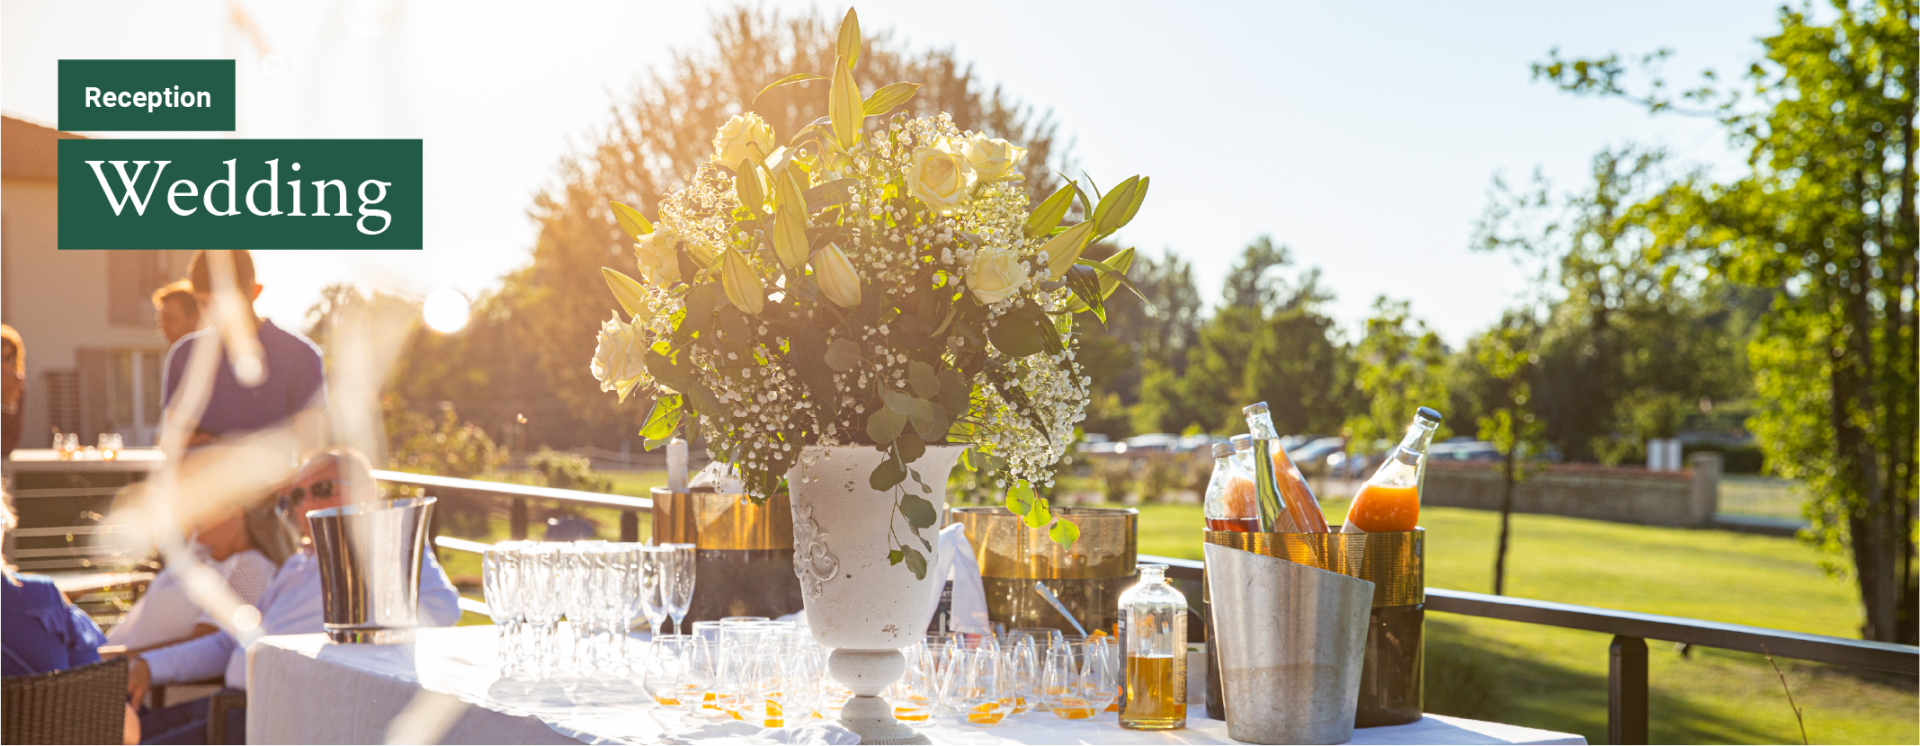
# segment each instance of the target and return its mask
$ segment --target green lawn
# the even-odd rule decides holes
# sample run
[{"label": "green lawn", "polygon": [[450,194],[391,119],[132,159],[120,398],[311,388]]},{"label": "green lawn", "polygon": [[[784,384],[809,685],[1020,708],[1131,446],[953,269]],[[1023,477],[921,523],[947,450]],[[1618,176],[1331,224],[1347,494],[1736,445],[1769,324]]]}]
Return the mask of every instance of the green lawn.
[{"label": "green lawn", "polygon": [[[1515,596],[1839,636],[1855,637],[1861,620],[1856,592],[1850,584],[1821,573],[1818,553],[1792,539],[1712,531],[1646,527],[1540,515],[1515,515],[1507,592]],[[1428,617],[1427,710],[1580,734],[1593,743],[1605,743],[1608,635],[1435,613]],[[1784,743],[1800,739],[1778,677],[1762,656],[1696,648],[1685,658],[1668,643],[1650,642],[1651,734],[1654,743]],[[1808,736],[1815,742],[1920,743],[1915,680],[1781,659],[1779,663],[1806,718]],[[1498,528],[1497,513],[1431,507],[1424,511],[1428,586],[1489,593],[1492,557]],[[1141,505],[1140,553],[1196,559],[1200,556],[1201,513],[1197,505]],[[1733,501],[1757,513],[1783,513],[1785,487],[1758,482]],[[614,480],[616,493],[639,495],[664,482],[663,472],[601,472]],[[478,560],[446,552],[451,575],[478,578]],[[606,539],[618,529],[617,511],[588,511]],[[484,532],[497,539],[507,535],[504,508],[489,517]],[[1344,514],[1344,500],[1325,505],[1331,521]]]},{"label": "green lawn", "polygon": [[[1515,515],[1506,592],[1514,596],[1856,638],[1861,619],[1855,588],[1820,571],[1818,553],[1794,540],[1724,532],[1646,527],[1549,516]],[[1595,743],[1605,742],[1608,635],[1435,613],[1428,616],[1427,710],[1579,733]],[[1683,658],[1672,644],[1650,641],[1651,735],[1655,743],[1777,743],[1799,741],[1799,732],[1778,678],[1762,656],[1698,648]],[[1809,737],[1815,742],[1906,743],[1920,742],[1915,678],[1875,675],[1779,658],[1796,700],[1804,709]],[[1424,511],[1428,586],[1489,593],[1498,513],[1432,507]],[[1201,516],[1197,506],[1141,506],[1140,552],[1198,559]],[[1344,501],[1326,505],[1331,521],[1344,513]]]}]

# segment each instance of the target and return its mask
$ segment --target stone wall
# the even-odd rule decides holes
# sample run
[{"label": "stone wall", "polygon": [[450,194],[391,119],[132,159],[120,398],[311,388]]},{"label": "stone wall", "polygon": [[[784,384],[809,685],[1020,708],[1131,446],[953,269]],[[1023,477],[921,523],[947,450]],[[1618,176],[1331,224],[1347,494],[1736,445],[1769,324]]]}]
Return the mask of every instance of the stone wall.
[{"label": "stone wall", "polygon": [[[1719,453],[1695,453],[1691,461],[1692,469],[1682,472],[1650,472],[1643,469],[1573,465],[1538,467],[1517,485],[1513,503],[1514,512],[1556,515],[1659,526],[1700,527],[1710,525],[1717,507],[1721,464]],[[1501,509],[1503,479],[1499,463],[1430,462],[1422,494],[1423,505],[1494,510]]]}]

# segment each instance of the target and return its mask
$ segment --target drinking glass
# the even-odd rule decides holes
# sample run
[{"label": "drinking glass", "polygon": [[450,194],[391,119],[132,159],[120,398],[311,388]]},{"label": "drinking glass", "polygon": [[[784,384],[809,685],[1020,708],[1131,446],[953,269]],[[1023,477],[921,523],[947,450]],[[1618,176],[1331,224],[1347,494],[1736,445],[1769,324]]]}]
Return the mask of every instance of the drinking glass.
[{"label": "drinking glass", "polygon": [[735,669],[737,680],[732,716],[753,725],[765,728],[779,728],[785,725],[786,689],[788,674],[787,658],[773,649],[764,640],[747,651],[737,653],[740,663]]},{"label": "drinking glass", "polygon": [[668,590],[666,594],[668,613],[673,619],[675,631],[684,634],[683,621],[689,611],[695,588],[697,557],[695,544],[667,544],[663,546],[671,549]]},{"label": "drinking glass", "polygon": [[717,699],[719,676],[720,645],[717,640],[695,635],[683,641],[682,666],[678,686],[679,694],[677,698],[681,707],[695,714],[717,715],[722,714]]},{"label": "drinking glass", "polygon": [[629,659],[629,632],[640,602],[642,580],[640,576],[641,545],[636,543],[609,543],[605,550],[604,585],[599,598],[599,606],[608,635],[609,652],[617,663],[615,668],[624,668]]},{"label": "drinking glass", "polygon": [[664,628],[664,622],[668,615],[667,596],[670,590],[667,576],[672,550],[662,546],[643,546],[640,551],[639,570],[641,580],[639,609],[649,621],[649,630],[658,635]]},{"label": "drinking glass", "polygon": [[796,725],[811,719],[832,719],[838,712],[829,713],[826,709],[826,685],[828,678],[826,663],[830,650],[812,641],[809,634],[805,643],[790,655],[789,687],[786,693],[787,712]]},{"label": "drinking glass", "polygon": [[1008,650],[1006,657],[1006,684],[1010,689],[1014,704],[1012,715],[1018,717],[1026,714],[1038,705],[1044,685],[1044,665],[1034,639],[1030,637],[1016,637]]},{"label": "drinking glass", "polygon": [[995,646],[981,646],[969,650],[965,650],[955,657],[949,679],[948,701],[959,722],[974,727],[989,727],[999,724],[1012,710],[1013,700],[1005,685],[1004,662],[1001,652]]},{"label": "drinking glass", "polygon": [[522,551],[526,542],[504,542],[488,548],[483,556],[483,594],[498,635],[498,649],[497,658],[502,669],[510,674],[521,669],[525,652],[522,646],[526,597],[520,564],[524,556]]},{"label": "drinking glass", "polygon": [[1097,695],[1099,687],[1094,685],[1090,676],[1096,656],[1089,656],[1086,642],[1067,642],[1050,648],[1047,652],[1043,670],[1041,703],[1058,718],[1066,720],[1079,720],[1092,718],[1104,710],[1111,699],[1102,700]]},{"label": "drinking glass", "polygon": [[564,584],[554,582],[565,574],[566,558],[558,544],[537,543],[524,547],[518,575],[524,589],[524,622],[531,628],[533,635],[530,665],[535,674],[543,675],[558,665],[558,623],[565,609]]},{"label": "drinking glass", "polygon": [[1105,636],[1087,639],[1086,651],[1084,690],[1089,701],[1098,704],[1100,711],[1118,712],[1118,699],[1124,675],[1118,644],[1111,642]]},{"label": "drinking glass", "polygon": [[642,686],[655,703],[663,707],[676,707],[681,705],[682,687],[689,637],[681,635],[660,635],[653,638],[647,645],[639,666],[640,679]]},{"label": "drinking glass", "polygon": [[940,694],[938,667],[935,663],[935,656],[945,651],[919,642],[902,650],[905,661],[905,673],[892,687],[886,698],[893,704],[896,719],[905,722],[919,722],[928,720],[940,707]]}]

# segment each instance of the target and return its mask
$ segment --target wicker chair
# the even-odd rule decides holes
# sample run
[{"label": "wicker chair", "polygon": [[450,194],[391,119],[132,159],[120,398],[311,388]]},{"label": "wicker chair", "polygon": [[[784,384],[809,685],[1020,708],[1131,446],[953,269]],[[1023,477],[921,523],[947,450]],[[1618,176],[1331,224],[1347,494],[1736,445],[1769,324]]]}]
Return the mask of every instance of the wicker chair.
[{"label": "wicker chair", "polygon": [[117,744],[123,741],[129,662],[126,658],[115,658],[87,666],[39,675],[6,678],[0,681],[0,711],[4,711],[4,718],[0,720],[0,743],[89,744]]}]

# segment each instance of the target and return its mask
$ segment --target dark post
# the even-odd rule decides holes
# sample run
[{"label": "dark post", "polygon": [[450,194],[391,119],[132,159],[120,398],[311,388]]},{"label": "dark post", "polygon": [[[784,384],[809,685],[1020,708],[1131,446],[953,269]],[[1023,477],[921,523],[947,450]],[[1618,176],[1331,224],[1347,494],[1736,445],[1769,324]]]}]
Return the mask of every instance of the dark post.
[{"label": "dark post", "polygon": [[1609,706],[1609,742],[1615,744],[1649,744],[1648,723],[1648,668],[1647,647],[1643,638],[1616,635],[1610,645]]},{"label": "dark post", "polygon": [[622,510],[620,525],[620,542],[639,542],[639,524],[636,511],[632,509]]},{"label": "dark post", "polygon": [[526,540],[528,535],[528,512],[527,499],[523,497],[514,497],[510,509],[510,535],[513,540]]}]

